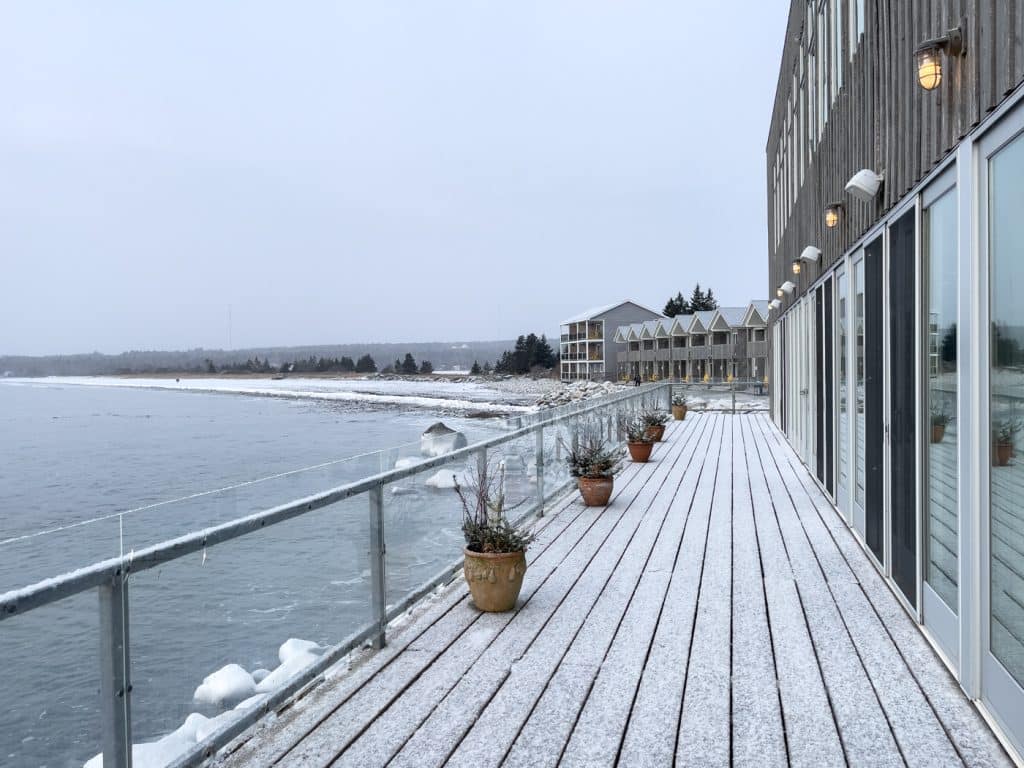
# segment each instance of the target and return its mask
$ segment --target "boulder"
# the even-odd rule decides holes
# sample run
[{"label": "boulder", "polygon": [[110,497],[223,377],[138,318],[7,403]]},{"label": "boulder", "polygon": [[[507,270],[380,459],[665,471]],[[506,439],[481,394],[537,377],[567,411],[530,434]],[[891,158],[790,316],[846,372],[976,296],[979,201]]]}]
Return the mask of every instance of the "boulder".
[{"label": "boulder", "polygon": [[464,434],[448,427],[441,422],[437,422],[421,434],[421,453],[427,457],[437,457],[467,446],[468,442]]}]

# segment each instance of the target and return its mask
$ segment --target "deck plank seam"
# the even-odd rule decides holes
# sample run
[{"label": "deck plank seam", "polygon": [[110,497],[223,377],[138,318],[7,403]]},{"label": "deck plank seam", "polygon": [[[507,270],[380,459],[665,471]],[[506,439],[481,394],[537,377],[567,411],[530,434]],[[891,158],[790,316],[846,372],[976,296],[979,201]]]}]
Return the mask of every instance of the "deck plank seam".
[{"label": "deck plank seam", "polygon": [[753,488],[750,476],[751,467],[749,461],[750,455],[746,449],[746,440],[747,430],[741,430],[744,449],[744,457],[747,468],[747,478],[748,490],[751,500],[751,516],[757,550],[763,601],[771,651],[776,694],[782,727],[782,733],[787,765],[792,765],[785,709],[783,703],[779,678],[776,647],[768,601],[767,588],[763,558],[764,556],[760,540],[760,533],[756,524],[756,517],[753,512],[754,502]]},{"label": "deck plank seam", "polygon": [[[682,696],[680,701],[685,702],[687,686],[689,679],[689,675],[696,625],[700,602],[700,595],[703,588],[703,582],[707,553],[707,548],[711,532],[710,518],[711,510],[709,504],[709,523],[706,529],[701,559],[701,567],[698,581],[700,585],[694,603],[692,616],[690,624],[690,634],[686,657]],[[683,704],[681,703],[679,714],[676,725],[675,742],[673,750],[673,765],[679,749],[679,741],[683,715],[685,710]],[[718,469],[718,464],[716,460],[715,471],[715,477],[712,483],[712,488],[717,483]],[[715,453],[717,458],[721,449],[722,437],[720,434],[718,449]]]}]

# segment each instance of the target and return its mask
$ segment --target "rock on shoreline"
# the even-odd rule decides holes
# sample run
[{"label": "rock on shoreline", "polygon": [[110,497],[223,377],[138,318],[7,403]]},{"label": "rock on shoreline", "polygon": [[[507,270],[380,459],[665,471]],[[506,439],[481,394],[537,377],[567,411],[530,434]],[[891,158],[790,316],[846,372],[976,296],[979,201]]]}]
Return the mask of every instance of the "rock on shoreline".
[{"label": "rock on shoreline", "polygon": [[599,381],[579,381],[568,384],[544,394],[535,401],[535,405],[540,408],[550,408],[568,404],[582,400],[605,396],[625,390],[625,386],[613,382]]}]

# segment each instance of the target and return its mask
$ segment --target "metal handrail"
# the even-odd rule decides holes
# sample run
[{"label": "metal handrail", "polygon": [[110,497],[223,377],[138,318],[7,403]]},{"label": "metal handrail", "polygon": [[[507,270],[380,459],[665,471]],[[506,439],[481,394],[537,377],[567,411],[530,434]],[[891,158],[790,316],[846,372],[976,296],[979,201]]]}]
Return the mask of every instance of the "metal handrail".
[{"label": "metal handrail", "polygon": [[664,394],[667,406],[671,400],[671,383],[653,384],[593,400],[574,403],[554,409],[543,420],[523,426],[529,415],[515,417],[516,427],[506,433],[406,467],[389,470],[312,495],[166,541],[27,586],[0,594],[0,622],[93,589],[99,590],[102,750],[105,768],[131,768],[131,695],[129,633],[129,576],[264,529],[364,493],[369,497],[372,606],[375,619],[326,651],[315,663],[300,671],[259,704],[225,725],[171,764],[176,768],[190,767],[206,759],[265,714],[279,707],[299,690],[319,681],[328,667],[368,640],[378,649],[386,643],[386,625],[437,586],[450,580],[461,566],[461,560],[451,564],[389,609],[386,604],[385,555],[383,528],[383,486],[477,455],[486,456],[487,450],[532,434],[536,435],[537,501],[517,522],[543,513],[544,503],[564,491],[566,484],[546,494],[543,481],[544,453],[543,431],[567,420],[626,401]]}]

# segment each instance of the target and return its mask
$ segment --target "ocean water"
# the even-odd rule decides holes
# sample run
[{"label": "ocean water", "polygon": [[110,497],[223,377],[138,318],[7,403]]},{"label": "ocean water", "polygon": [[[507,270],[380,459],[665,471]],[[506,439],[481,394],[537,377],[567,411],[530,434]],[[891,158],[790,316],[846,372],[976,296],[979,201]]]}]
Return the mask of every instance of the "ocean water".
[{"label": "ocean water", "polygon": [[[393,402],[371,406],[351,401],[43,383],[26,385],[0,382],[0,593],[29,583],[390,468],[398,458],[418,456],[420,432],[438,419],[466,433],[470,442],[499,433],[499,419],[473,418]],[[338,642],[369,619],[367,498],[361,496],[130,577],[134,742],[149,741],[175,730],[192,711],[212,717],[231,707],[198,703],[191,696],[203,678],[227,663],[238,663],[248,670],[276,668],[278,647],[292,636],[327,645]],[[100,751],[98,711],[98,597],[93,591],[0,623],[0,657],[4,706],[0,708],[0,765],[79,766]],[[384,493],[389,602],[396,601],[460,554],[459,509],[454,493],[424,487],[422,475]],[[523,452],[511,471],[524,465],[532,446],[511,444],[507,453]]]}]

